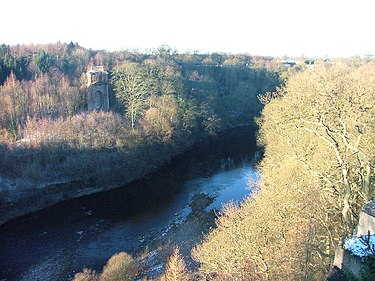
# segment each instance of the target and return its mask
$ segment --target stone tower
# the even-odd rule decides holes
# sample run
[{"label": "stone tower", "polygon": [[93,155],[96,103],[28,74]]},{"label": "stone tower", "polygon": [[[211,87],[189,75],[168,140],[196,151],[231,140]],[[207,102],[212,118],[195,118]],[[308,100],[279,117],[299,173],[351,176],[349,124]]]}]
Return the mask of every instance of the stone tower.
[{"label": "stone tower", "polygon": [[108,81],[108,72],[104,70],[104,66],[95,66],[91,65],[88,70],[87,73],[88,100],[88,111],[109,110],[109,104]]}]

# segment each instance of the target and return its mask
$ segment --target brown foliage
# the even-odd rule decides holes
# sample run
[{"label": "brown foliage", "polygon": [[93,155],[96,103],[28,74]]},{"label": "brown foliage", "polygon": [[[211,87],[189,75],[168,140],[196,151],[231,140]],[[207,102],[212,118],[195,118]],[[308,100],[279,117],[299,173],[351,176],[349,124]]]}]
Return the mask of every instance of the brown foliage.
[{"label": "brown foliage", "polygon": [[92,149],[122,147],[127,134],[123,118],[119,115],[109,112],[92,112],[87,114],[76,115],[68,118],[50,119],[44,119],[40,120],[28,118],[23,131],[23,141],[34,147],[49,145],[57,145],[62,144],[67,147],[82,149],[88,148]]},{"label": "brown foliage", "polygon": [[160,281],[186,281],[191,280],[191,277],[186,268],[186,265],[180,253],[179,247],[175,247],[170,257],[168,258],[164,274],[160,277]]},{"label": "brown foliage", "polygon": [[75,275],[72,281],[99,281],[98,274],[97,276],[96,272],[90,269],[85,268],[82,272],[75,274]]},{"label": "brown foliage", "polygon": [[40,119],[50,117],[54,118],[71,116],[84,108],[85,102],[85,98],[83,93],[80,89],[80,85],[74,85],[62,74],[58,72],[54,72],[50,74],[44,74],[31,81],[17,81],[12,72],[4,84],[0,89],[0,105],[2,109],[0,115],[0,129],[15,130],[23,127],[28,118]]},{"label": "brown foliage", "polygon": [[119,168],[128,156],[127,147],[136,146],[139,139],[130,134],[124,125],[124,119],[119,115],[109,112],[94,112],[87,114],[76,115],[68,118],[46,119],[27,118],[25,126],[21,133],[23,140],[7,146],[2,156],[5,160],[0,167],[1,171],[12,177],[20,177],[30,180],[40,182],[46,181],[70,179],[79,177],[83,180],[96,176],[104,181],[111,177],[122,176],[112,171]]},{"label": "brown foliage", "polygon": [[99,277],[99,281],[125,281],[129,280],[130,281],[134,280],[138,272],[138,268],[136,263],[132,257],[132,256],[124,252],[120,252],[112,256],[104,267],[102,272]]},{"label": "brown foliage", "polygon": [[201,263],[201,272],[209,276],[216,275],[221,280],[250,280],[255,277],[261,280],[321,280],[332,262],[335,247],[342,236],[353,230],[350,226],[364,200],[374,197],[374,184],[373,180],[375,143],[373,136],[375,132],[375,86],[375,64],[372,63],[356,68],[340,65],[321,65],[296,75],[288,80],[288,84],[275,95],[270,97],[260,120],[260,139],[265,148],[265,156],[260,165],[262,179],[259,184],[262,191],[239,207],[228,207],[217,222],[217,228],[207,236],[205,242],[195,248],[192,256]]},{"label": "brown foliage", "polygon": [[155,97],[150,97],[149,99],[150,107],[145,113],[144,119],[142,123],[143,129],[146,134],[154,136],[156,138],[160,138],[165,141],[171,138],[173,133],[176,128],[178,120],[177,119],[177,105],[174,97],[170,95],[171,96]]}]

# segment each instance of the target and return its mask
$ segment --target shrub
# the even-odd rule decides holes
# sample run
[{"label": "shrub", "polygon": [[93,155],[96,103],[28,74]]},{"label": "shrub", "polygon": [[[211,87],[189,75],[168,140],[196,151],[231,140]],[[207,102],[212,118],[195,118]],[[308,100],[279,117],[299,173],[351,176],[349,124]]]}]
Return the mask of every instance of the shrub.
[{"label": "shrub", "polygon": [[84,271],[76,274],[75,275],[72,281],[99,281],[98,276],[95,271],[86,268],[82,270]]},{"label": "shrub", "polygon": [[186,265],[180,253],[179,247],[175,247],[170,257],[168,258],[165,271],[163,275],[161,276],[160,281],[184,281],[191,280],[190,275],[186,269]]},{"label": "shrub", "polygon": [[112,256],[108,261],[104,268],[102,273],[99,277],[99,281],[121,281],[134,280],[137,275],[138,271],[138,267],[132,256],[124,252],[120,252]]}]

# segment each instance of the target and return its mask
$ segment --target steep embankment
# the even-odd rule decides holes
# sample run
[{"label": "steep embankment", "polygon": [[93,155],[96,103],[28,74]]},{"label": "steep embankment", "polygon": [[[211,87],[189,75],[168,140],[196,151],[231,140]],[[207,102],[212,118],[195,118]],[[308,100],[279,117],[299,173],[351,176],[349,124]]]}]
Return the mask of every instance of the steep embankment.
[{"label": "steep embankment", "polygon": [[[61,170],[66,169],[67,165],[72,170],[70,178],[66,174],[61,178],[43,182],[0,177],[0,225],[13,218],[51,206],[61,201],[111,189],[120,187],[155,171],[162,165],[193,146],[194,142],[190,141],[181,143],[177,146],[174,144],[169,143],[154,145],[144,146],[136,151],[102,151],[92,152],[88,155],[78,154],[74,156],[74,162],[82,161],[82,156],[91,165],[79,166],[70,166],[67,160],[46,168],[47,172],[53,173],[52,169]],[[20,168],[29,169],[26,164],[23,168],[20,163]],[[89,168],[91,172],[81,171]],[[82,173],[87,172],[87,175]]]}]

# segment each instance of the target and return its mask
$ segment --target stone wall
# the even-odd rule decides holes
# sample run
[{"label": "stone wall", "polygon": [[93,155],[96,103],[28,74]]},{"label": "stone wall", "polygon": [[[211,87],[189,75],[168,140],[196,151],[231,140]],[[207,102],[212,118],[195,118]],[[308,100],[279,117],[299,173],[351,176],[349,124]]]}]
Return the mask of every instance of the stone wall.
[{"label": "stone wall", "polygon": [[353,237],[344,239],[342,244],[336,249],[334,265],[326,279],[326,281],[331,281],[335,280],[339,281],[354,280],[375,280],[375,200],[373,200],[364,205],[360,214],[358,226],[356,233]]},{"label": "stone wall", "polygon": [[375,234],[375,200],[373,200],[364,205],[364,206],[361,213],[360,214],[358,227],[356,236],[359,237],[370,234]]}]

